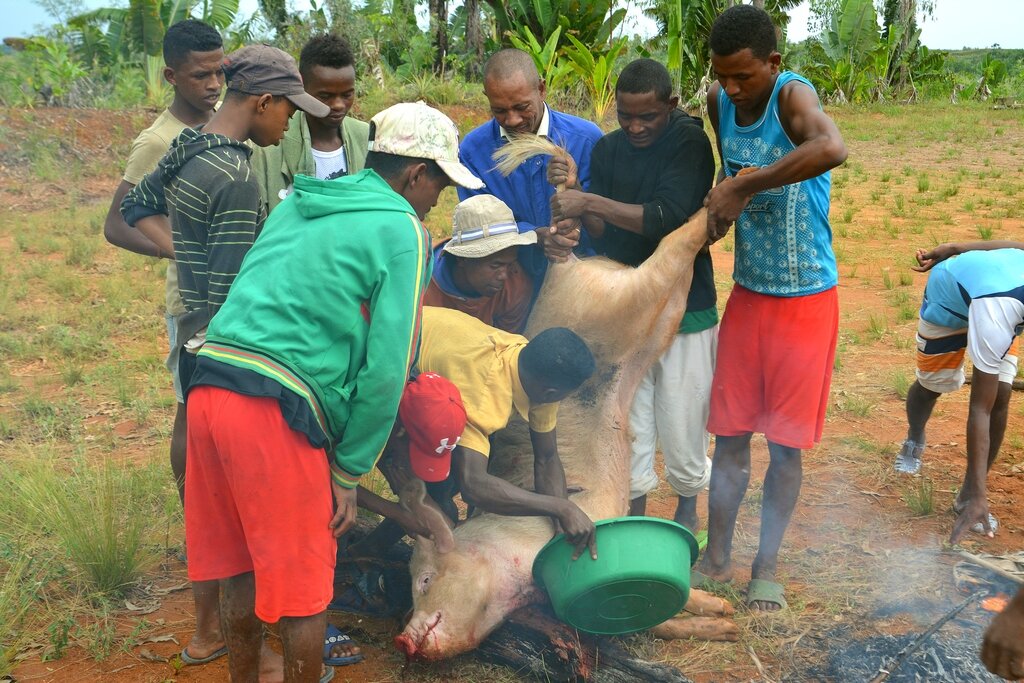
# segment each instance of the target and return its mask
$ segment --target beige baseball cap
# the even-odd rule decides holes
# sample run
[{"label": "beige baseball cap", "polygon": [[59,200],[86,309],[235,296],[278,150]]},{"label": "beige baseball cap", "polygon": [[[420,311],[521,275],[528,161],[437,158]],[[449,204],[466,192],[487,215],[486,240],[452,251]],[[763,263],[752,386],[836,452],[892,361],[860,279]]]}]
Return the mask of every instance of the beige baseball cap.
[{"label": "beige baseball cap", "polygon": [[534,230],[520,233],[512,211],[505,203],[492,195],[482,194],[470,197],[458,204],[453,215],[453,237],[444,245],[443,250],[456,256],[471,258],[481,258],[498,252],[513,246],[523,246],[537,243],[537,236]]},{"label": "beige baseball cap", "polygon": [[482,189],[484,183],[459,162],[458,151],[459,145],[458,130],[454,122],[441,112],[421,101],[413,103],[400,103],[383,110],[371,118],[373,128],[368,150],[401,156],[431,159],[436,162],[454,183],[469,189]]}]

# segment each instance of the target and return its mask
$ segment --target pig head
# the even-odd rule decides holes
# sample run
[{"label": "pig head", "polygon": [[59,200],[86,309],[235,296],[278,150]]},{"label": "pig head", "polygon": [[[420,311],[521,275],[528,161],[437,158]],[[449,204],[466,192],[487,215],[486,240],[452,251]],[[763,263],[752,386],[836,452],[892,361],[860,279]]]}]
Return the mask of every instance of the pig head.
[{"label": "pig head", "polygon": [[[641,377],[670,343],[684,314],[695,257],[707,240],[705,211],[701,211],[662,241],[653,256],[636,269],[602,258],[574,259],[551,267],[528,324],[527,337],[553,326],[566,326],[582,337],[593,351],[598,366],[592,378],[560,405],[557,432],[558,447],[570,488],[580,489],[571,499],[595,521],[625,514],[628,508],[629,448],[628,412]],[[473,649],[514,610],[543,597],[532,581],[531,566],[539,550],[554,535],[553,521],[545,517],[509,517],[486,513],[472,517],[453,531],[454,544],[418,538],[411,563],[414,611],[405,629],[394,642],[407,656],[430,660],[444,659]],[[532,489],[533,456],[526,424],[518,421],[496,435],[489,466],[490,471],[524,488]]]}]

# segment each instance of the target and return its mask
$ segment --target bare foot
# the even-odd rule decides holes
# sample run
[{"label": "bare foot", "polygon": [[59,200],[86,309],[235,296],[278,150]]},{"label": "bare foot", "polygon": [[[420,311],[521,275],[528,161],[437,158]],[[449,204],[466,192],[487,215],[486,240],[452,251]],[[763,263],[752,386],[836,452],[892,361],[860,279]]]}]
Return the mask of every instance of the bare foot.
[{"label": "bare foot", "polygon": [[721,566],[713,565],[709,560],[707,555],[705,554],[701,561],[697,565],[696,570],[700,572],[712,580],[722,583],[730,583],[733,579],[733,571],[730,563]]}]

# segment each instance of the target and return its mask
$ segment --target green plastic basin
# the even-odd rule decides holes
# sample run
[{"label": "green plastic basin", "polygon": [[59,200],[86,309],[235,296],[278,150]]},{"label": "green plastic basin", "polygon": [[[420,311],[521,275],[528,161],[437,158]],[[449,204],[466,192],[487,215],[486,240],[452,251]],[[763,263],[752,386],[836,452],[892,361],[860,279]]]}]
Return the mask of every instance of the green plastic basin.
[{"label": "green plastic basin", "polygon": [[672,617],[682,609],[688,599],[690,587],[690,568],[697,560],[698,546],[693,534],[686,528],[672,521],[648,517],[623,517],[596,522],[598,559],[594,561],[586,551],[575,562],[571,559],[575,548],[560,534],[546,544],[537,555],[532,569],[535,582],[547,591],[556,614],[560,619],[582,631],[598,634],[624,634],[650,628]]}]

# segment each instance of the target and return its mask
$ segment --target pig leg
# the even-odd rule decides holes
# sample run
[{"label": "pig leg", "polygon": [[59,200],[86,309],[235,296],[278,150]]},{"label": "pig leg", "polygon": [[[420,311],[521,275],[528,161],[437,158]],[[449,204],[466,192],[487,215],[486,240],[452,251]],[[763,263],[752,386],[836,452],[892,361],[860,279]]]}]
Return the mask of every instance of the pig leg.
[{"label": "pig leg", "polygon": [[729,619],[710,617],[691,617],[687,618],[673,618],[649,630],[655,637],[666,640],[694,638],[702,640],[735,642],[739,640],[739,627]]},{"label": "pig leg", "polygon": [[721,598],[697,589],[691,589],[688,600],[684,608],[685,611],[698,616],[729,616],[735,613],[735,610],[729,602]]}]

